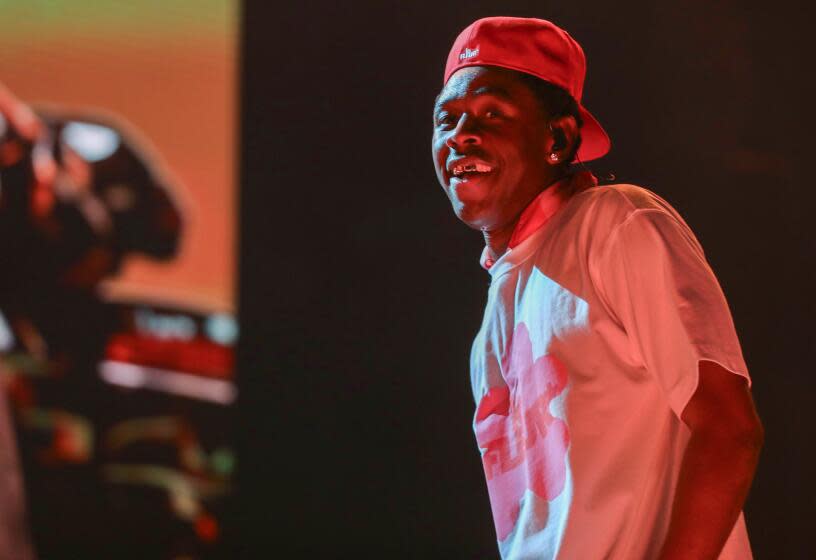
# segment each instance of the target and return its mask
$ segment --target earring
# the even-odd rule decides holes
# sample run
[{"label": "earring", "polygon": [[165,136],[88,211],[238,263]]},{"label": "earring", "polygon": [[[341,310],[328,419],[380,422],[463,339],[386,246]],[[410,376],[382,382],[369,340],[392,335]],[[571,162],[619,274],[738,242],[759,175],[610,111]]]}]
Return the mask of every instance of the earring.
[{"label": "earring", "polygon": [[549,155],[550,160],[553,162],[558,162],[559,158],[559,156],[557,153],[553,152]]}]

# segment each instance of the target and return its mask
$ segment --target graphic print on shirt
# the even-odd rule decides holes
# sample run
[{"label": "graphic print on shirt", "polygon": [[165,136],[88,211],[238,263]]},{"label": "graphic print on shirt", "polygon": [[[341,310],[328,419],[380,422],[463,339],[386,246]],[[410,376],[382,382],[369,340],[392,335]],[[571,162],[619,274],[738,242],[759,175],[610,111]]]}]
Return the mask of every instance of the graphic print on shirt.
[{"label": "graphic print on shirt", "polygon": [[503,540],[511,533],[518,519],[521,499],[528,489],[541,499],[551,501],[563,493],[566,477],[566,459],[569,437],[566,423],[550,413],[550,403],[563,392],[567,384],[567,374],[563,365],[553,356],[545,355],[533,361],[533,350],[527,326],[520,322],[515,328],[503,366],[507,386],[492,387],[482,398],[477,408],[475,426],[476,436],[482,457],[498,539]]}]

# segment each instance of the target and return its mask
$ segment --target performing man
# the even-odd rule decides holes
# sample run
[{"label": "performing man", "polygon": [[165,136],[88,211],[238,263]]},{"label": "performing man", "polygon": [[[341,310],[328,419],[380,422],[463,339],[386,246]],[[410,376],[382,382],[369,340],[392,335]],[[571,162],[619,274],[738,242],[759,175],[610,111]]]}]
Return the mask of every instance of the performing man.
[{"label": "performing man", "polygon": [[476,406],[474,428],[483,463],[501,556],[506,559],[680,559],[687,560],[752,558],[741,510],[755,471],[763,434],[750,393],[750,380],[725,298],[696,238],[677,212],[659,196],[635,185],[598,185],[592,174],[572,164],[602,157],[611,147],[607,133],[581,104],[586,62],[581,47],[568,33],[546,20],[494,17],[476,21],[458,36],[447,58],[443,88],[434,106],[433,155],[437,176],[459,219],[485,236],[481,264],[492,276],[484,318],[471,352],[471,377]]}]

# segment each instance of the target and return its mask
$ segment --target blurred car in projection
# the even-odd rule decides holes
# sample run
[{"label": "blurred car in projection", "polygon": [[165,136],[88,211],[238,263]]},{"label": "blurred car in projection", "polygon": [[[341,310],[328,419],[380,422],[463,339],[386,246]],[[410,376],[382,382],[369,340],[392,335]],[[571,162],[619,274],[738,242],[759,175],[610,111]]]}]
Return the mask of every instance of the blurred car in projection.
[{"label": "blurred car in projection", "polygon": [[[148,489],[156,494],[155,500],[165,504],[171,521],[148,532],[153,536],[160,535],[175,523],[188,538],[175,542],[176,554],[203,554],[218,541],[220,508],[228,494],[235,460],[230,443],[229,407],[237,397],[234,382],[234,347],[238,334],[236,321],[231,314],[222,312],[208,313],[130,302],[113,304],[120,318],[121,329],[110,336],[99,369],[99,377],[112,388],[116,405],[107,418],[107,426],[99,445],[103,480],[121,507],[122,521],[129,527],[134,522],[142,523],[156,511],[148,499],[142,512],[134,512],[134,496]],[[135,540],[141,543],[150,536],[142,535]]]},{"label": "blurred car in projection", "polygon": [[114,327],[107,337],[104,353],[95,371],[96,380],[83,383],[96,394],[92,408],[77,400],[64,397],[73,393],[64,390],[80,372],[54,375],[41,365],[24,375],[19,369],[26,356],[6,351],[3,362],[18,364],[17,376],[10,376],[9,385],[19,420],[19,434],[35,511],[39,547],[44,556],[61,558],[59,550],[97,554],[102,550],[123,557],[160,558],[200,558],[219,557],[221,521],[229,496],[235,459],[230,440],[231,405],[237,397],[233,376],[234,347],[239,333],[234,316],[227,312],[210,312],[135,301],[110,301],[102,304]]}]

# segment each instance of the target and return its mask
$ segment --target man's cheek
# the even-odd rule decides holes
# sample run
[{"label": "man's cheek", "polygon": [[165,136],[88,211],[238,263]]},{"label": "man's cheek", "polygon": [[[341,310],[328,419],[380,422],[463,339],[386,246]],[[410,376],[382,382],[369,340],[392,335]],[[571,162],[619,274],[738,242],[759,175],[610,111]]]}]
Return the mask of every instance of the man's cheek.
[{"label": "man's cheek", "polygon": [[435,132],[433,133],[432,140],[432,149],[434,156],[435,161],[441,153],[446,150],[446,145],[442,136]]},{"label": "man's cheek", "polygon": [[446,162],[447,154],[441,151],[434,149],[433,154],[433,159],[434,167],[438,181],[444,187],[446,187],[447,179],[445,176]]},{"label": "man's cheek", "polygon": [[438,164],[434,164],[436,176],[441,187],[448,193],[449,189],[442,168]]}]

